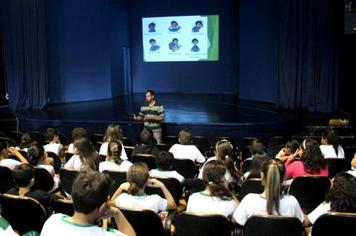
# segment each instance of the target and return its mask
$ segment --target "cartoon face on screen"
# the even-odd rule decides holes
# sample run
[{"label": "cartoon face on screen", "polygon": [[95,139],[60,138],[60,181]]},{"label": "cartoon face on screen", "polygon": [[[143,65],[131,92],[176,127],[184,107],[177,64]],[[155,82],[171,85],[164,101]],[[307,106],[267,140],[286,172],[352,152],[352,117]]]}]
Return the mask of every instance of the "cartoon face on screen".
[{"label": "cartoon face on screen", "polygon": [[150,39],[149,44],[150,42],[151,47],[150,45],[150,51],[158,51],[160,47],[159,44],[158,46],[155,39]]},{"label": "cartoon face on screen", "polygon": [[156,24],[152,22],[152,24],[151,22],[148,26],[149,30],[148,32],[156,32]]},{"label": "cartoon face on screen", "polygon": [[195,38],[193,39],[192,40],[193,47],[191,48],[191,52],[199,52],[200,50],[200,48],[198,46],[198,41],[199,43],[198,39]]},{"label": "cartoon face on screen", "polygon": [[168,29],[170,32],[176,32],[180,30],[181,28],[176,21],[171,21],[171,23]]},{"label": "cartoon face on screen", "polygon": [[168,44],[170,50],[173,52],[177,51],[181,48],[181,44],[180,46],[177,38],[174,38],[169,44],[169,46]]},{"label": "cartoon face on screen", "polygon": [[192,32],[199,32],[200,30],[203,26],[203,22],[199,20],[200,21],[196,21],[195,24],[192,29]]}]

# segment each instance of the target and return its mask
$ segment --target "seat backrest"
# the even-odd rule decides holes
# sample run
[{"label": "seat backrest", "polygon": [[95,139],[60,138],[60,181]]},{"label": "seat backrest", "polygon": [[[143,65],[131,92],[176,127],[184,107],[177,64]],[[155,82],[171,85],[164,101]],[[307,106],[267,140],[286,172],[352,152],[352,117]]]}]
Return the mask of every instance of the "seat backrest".
[{"label": "seat backrest", "polygon": [[73,203],[67,200],[60,199],[56,199],[52,204],[53,211],[56,213],[60,213],[65,214],[69,216],[72,216],[74,214]]},{"label": "seat backrest", "polygon": [[262,193],[264,189],[262,183],[261,179],[248,179],[243,182],[238,196],[238,200],[241,201],[247,194],[252,193]]},{"label": "seat backrest", "polygon": [[209,151],[211,147],[208,139],[202,136],[193,136],[193,143],[200,151],[200,152],[204,155],[205,152]]},{"label": "seat backrest", "polygon": [[65,169],[61,169],[59,172],[61,184],[62,190],[69,194],[71,194],[73,184],[75,179],[79,173],[78,171]]},{"label": "seat backrest", "polygon": [[0,137],[0,141],[7,142],[10,147],[16,147],[17,145],[16,141],[10,138],[4,137]]},{"label": "seat backrest", "polygon": [[120,209],[124,215],[135,231],[137,236],[151,235],[155,235],[160,236],[164,235],[164,230],[163,225],[160,218],[155,212],[148,210],[138,210],[124,209]]},{"label": "seat backrest", "polygon": [[12,176],[12,172],[11,169],[8,168],[3,166],[0,166],[0,193],[4,193],[6,192],[13,187],[15,187],[15,184]]},{"label": "seat backrest", "polygon": [[[171,194],[175,201],[177,205],[179,204],[179,200],[182,198],[183,192],[183,187],[182,185],[177,179],[173,178],[155,178],[160,181],[164,184]],[[157,194],[163,198],[164,198],[164,195],[161,189],[156,187],[151,187],[147,186],[144,191],[148,194]]]},{"label": "seat backrest", "polygon": [[168,145],[169,146],[171,146],[178,143],[178,137],[176,136],[166,136],[164,139],[164,143]]},{"label": "seat backrest", "polygon": [[251,170],[253,165],[253,163],[251,162],[253,162],[252,158],[246,158],[248,159],[243,159],[242,168],[242,172],[245,173]]},{"label": "seat backrest", "polygon": [[134,146],[135,145],[133,141],[127,137],[123,137],[123,138],[122,142],[123,146]]},{"label": "seat backrest", "polygon": [[44,223],[47,218],[46,212],[43,206],[39,202],[34,199],[28,197],[24,197],[6,194],[2,194],[0,197],[0,202],[2,209],[2,215],[10,224],[14,230],[16,230],[21,234],[26,232],[33,231],[41,232],[42,227]]},{"label": "seat backrest", "polygon": [[336,235],[341,236],[352,235],[355,230],[356,220],[356,214],[354,213],[328,213],[321,216],[317,219],[313,225],[312,230],[312,235],[315,236],[334,236]]},{"label": "seat backrest", "polygon": [[35,181],[33,186],[32,187],[33,190],[38,189],[44,190],[44,191],[48,192],[53,189],[54,183],[53,177],[51,175],[46,169],[42,168],[36,168],[35,171]]},{"label": "seat backrest", "polygon": [[121,184],[126,182],[126,177],[127,173],[126,172],[112,171],[105,170],[104,173],[108,174],[110,177],[114,182],[111,187],[110,190],[110,196],[114,196],[113,195],[118,188],[119,188]]},{"label": "seat backrest", "polygon": [[91,134],[90,136],[92,144],[94,144],[94,145],[99,142],[103,142],[104,135],[102,134]]},{"label": "seat backrest", "polygon": [[22,138],[23,133],[19,131],[10,131],[7,133],[8,137],[9,137],[16,141],[17,145],[20,145],[21,141],[21,136]]},{"label": "seat backrest", "polygon": [[223,216],[219,215],[199,215],[188,213],[180,213],[176,218],[175,225],[176,231],[176,235],[179,236],[231,236],[231,225],[227,218]]},{"label": "seat backrest", "polygon": [[175,170],[185,178],[187,179],[196,177],[197,173],[198,175],[198,171],[197,167],[193,161],[188,159],[174,159],[173,162],[173,169]]},{"label": "seat backrest", "polygon": [[132,146],[124,146],[124,149],[129,160],[131,160],[132,153],[134,149],[134,147]]},{"label": "seat backrest", "polygon": [[329,158],[327,159],[326,159],[328,164],[329,174],[329,178],[334,178],[337,173],[349,170],[350,168],[350,161],[346,160],[348,159],[340,158]]},{"label": "seat backrest", "polygon": [[289,194],[293,195],[298,201],[305,214],[309,213],[319,205],[324,199],[326,194],[330,188],[331,183],[329,178],[324,176],[304,176],[295,178],[292,182],[289,190]]},{"label": "seat backrest", "polygon": [[133,163],[140,162],[145,162],[149,170],[154,169],[156,168],[155,155],[151,154],[135,154],[137,155],[133,155],[131,159]]},{"label": "seat backrest", "polygon": [[58,173],[58,172],[62,166],[62,162],[60,158],[56,153],[52,152],[47,152],[48,157],[54,158],[53,159],[53,166],[56,173]]},{"label": "seat backrest", "polygon": [[248,219],[245,224],[243,230],[244,236],[286,236],[284,235],[293,236],[304,236],[304,229],[302,224],[299,219],[295,217],[273,216],[253,216]]}]

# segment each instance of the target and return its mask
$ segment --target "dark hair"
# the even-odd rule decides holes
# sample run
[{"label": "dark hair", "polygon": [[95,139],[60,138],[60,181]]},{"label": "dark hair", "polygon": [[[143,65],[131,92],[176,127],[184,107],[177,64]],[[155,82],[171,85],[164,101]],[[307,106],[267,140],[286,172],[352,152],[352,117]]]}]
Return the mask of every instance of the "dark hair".
[{"label": "dark hair", "polygon": [[87,167],[93,170],[97,170],[99,165],[99,158],[98,154],[95,149],[95,148],[88,139],[84,138],[80,138],[75,141],[74,142],[74,147],[76,147],[78,149],[79,153],[79,157],[84,167]]},{"label": "dark hair", "polygon": [[36,141],[34,135],[30,133],[24,133],[21,137],[20,149],[28,148],[32,142]]},{"label": "dark hair", "polygon": [[103,139],[104,142],[110,142],[112,140],[117,140],[122,141],[123,139],[123,134],[122,129],[119,125],[115,124],[109,124],[105,132],[105,135]]},{"label": "dark hair", "polygon": [[47,129],[44,135],[47,141],[52,141],[55,137],[59,135],[59,133],[56,129],[52,128],[47,128]]},{"label": "dark hair", "polygon": [[188,145],[192,144],[192,135],[188,129],[182,129],[178,134],[178,139],[180,144],[184,145]]},{"label": "dark hair", "polygon": [[322,137],[327,140],[329,145],[332,145],[335,151],[336,155],[338,155],[338,147],[339,145],[338,138],[334,130],[330,129],[328,129],[323,132]]},{"label": "dark hair", "polygon": [[178,25],[179,24],[175,21],[171,21],[171,24],[175,24],[174,23]]},{"label": "dark hair", "polygon": [[73,184],[72,191],[73,207],[74,211],[79,212],[84,214],[88,214],[100,207],[103,203],[107,201],[109,195],[109,191],[112,183],[110,177],[102,173],[90,170],[86,170],[79,173]]},{"label": "dark hair", "polygon": [[152,22],[147,26],[151,27],[149,26],[154,26],[157,25],[153,22]]},{"label": "dark hair", "polygon": [[34,166],[37,166],[39,161],[44,157],[45,153],[44,147],[43,146],[38,144],[37,142],[33,142],[30,146],[27,153],[28,153],[28,159],[30,163]]},{"label": "dark hair", "polygon": [[204,165],[203,170],[203,179],[210,191],[212,196],[218,197],[222,199],[223,200],[231,200],[232,196],[228,189],[225,188],[223,180],[226,172],[226,167],[221,163],[217,161],[209,161]]},{"label": "dark hair", "polygon": [[87,137],[87,133],[86,129],[85,129],[81,127],[78,127],[73,129],[71,134],[72,136],[73,141],[74,141],[80,138],[85,138]]},{"label": "dark hair", "polygon": [[202,26],[203,24],[201,20],[200,20],[199,20],[195,22],[195,24],[196,26],[199,22]]},{"label": "dark hair", "polygon": [[242,174],[235,168],[235,162],[237,161],[235,155],[234,150],[232,145],[228,140],[222,139],[217,142],[215,146],[215,154],[218,161],[224,164],[226,168],[230,173],[233,178],[238,182],[241,178]]},{"label": "dark hair", "polygon": [[[108,152],[108,157],[113,160],[116,164],[120,165],[123,161],[121,158],[122,148],[123,148],[121,142],[117,140],[114,140],[110,141],[108,145],[108,149],[107,154]],[[110,148],[110,146],[113,144],[117,144],[118,148],[117,153],[116,155],[113,154]]]},{"label": "dark hair", "polygon": [[171,152],[165,151],[160,151],[155,160],[158,169],[159,168],[165,170],[169,170],[171,169],[173,164],[174,156]]},{"label": "dark hair", "polygon": [[35,176],[35,169],[32,165],[28,164],[19,164],[13,169],[12,174],[15,184],[19,187],[27,187],[31,182],[31,181]]},{"label": "dark hair", "polygon": [[356,213],[356,178],[352,175],[345,172],[339,172],[335,177],[331,188],[326,196],[326,201],[330,202],[331,211],[342,212],[349,212]]},{"label": "dark hair", "polygon": [[326,167],[326,162],[322,153],[320,149],[319,144],[316,140],[310,138],[303,140],[302,150],[303,148],[303,153],[301,159],[307,172],[314,174],[319,173],[321,169]]},{"label": "dark hair", "polygon": [[253,139],[250,143],[249,148],[251,155],[259,154],[263,154],[265,151],[265,147],[263,143],[262,144],[261,140],[257,139]]},{"label": "dark hair", "polygon": [[146,164],[141,162],[137,162],[130,166],[130,167],[127,173],[127,181],[130,185],[128,189],[128,193],[132,195],[133,195],[137,194],[140,189],[144,188],[149,178],[149,170]]},{"label": "dark hair", "polygon": [[193,40],[192,38],[192,43],[194,43],[194,41],[200,42],[197,40],[199,39],[194,38]]},{"label": "dark hair", "polygon": [[151,39],[150,38],[149,43],[156,42],[156,40],[155,39]]},{"label": "dark hair", "polygon": [[252,161],[251,163],[252,165],[250,171],[249,169],[249,174],[247,178],[247,179],[256,178],[261,178],[262,167],[266,161],[268,161],[270,158],[267,153],[262,153],[264,154],[256,154],[252,157]]},{"label": "dark hair", "polygon": [[3,149],[7,149],[8,147],[8,142],[3,140],[0,140],[0,153]]},{"label": "dark hair", "polygon": [[176,40],[176,41],[180,41],[176,38],[174,38],[173,37],[172,42]]},{"label": "dark hair", "polygon": [[263,178],[264,190],[266,194],[266,199],[267,203],[266,206],[266,210],[268,214],[273,214],[273,210],[277,211],[278,216],[280,214],[279,209],[280,196],[282,192],[282,184],[284,179],[285,173],[284,165],[276,161],[276,160],[271,159],[264,163],[264,164],[262,168]]},{"label": "dark hair", "polygon": [[143,144],[148,145],[152,143],[152,131],[149,130],[145,128],[140,132],[139,140],[140,144]]},{"label": "dark hair", "polygon": [[292,154],[295,153],[300,146],[300,142],[299,144],[298,140],[293,139],[293,140],[287,142],[285,146],[290,149]]},{"label": "dark hair", "polygon": [[155,94],[156,93],[152,90],[147,90],[146,93],[150,93],[153,97]]}]

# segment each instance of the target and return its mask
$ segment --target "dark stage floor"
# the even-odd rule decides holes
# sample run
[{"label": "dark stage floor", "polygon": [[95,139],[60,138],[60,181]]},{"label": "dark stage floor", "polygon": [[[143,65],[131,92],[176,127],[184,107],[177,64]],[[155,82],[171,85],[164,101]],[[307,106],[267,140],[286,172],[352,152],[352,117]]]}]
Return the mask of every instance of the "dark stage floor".
[{"label": "dark stage floor", "polygon": [[[184,127],[191,129],[194,135],[200,135],[207,136],[214,139],[220,136],[230,136],[238,139],[244,136],[252,136],[267,137],[277,135],[282,135],[287,136],[297,132],[305,121],[320,120],[326,120],[335,114],[312,114],[305,112],[297,112],[277,111],[273,105],[265,103],[239,100],[235,95],[209,95],[165,94],[156,94],[156,100],[164,105],[166,114],[166,119],[164,125],[164,131],[165,135],[176,135],[179,130]],[[16,116],[18,121],[19,130],[23,131],[32,130],[37,130],[42,131],[49,127],[55,127],[62,131],[64,134],[69,135],[72,128],[80,126],[85,127],[92,133],[103,133],[106,125],[113,123],[117,123],[123,126],[125,136],[136,139],[138,132],[142,127],[142,123],[129,120],[127,116],[138,112],[141,104],[144,104],[144,94],[137,94],[130,96],[124,96],[108,100],[70,103],[51,105],[45,110],[29,110],[16,112]]]}]

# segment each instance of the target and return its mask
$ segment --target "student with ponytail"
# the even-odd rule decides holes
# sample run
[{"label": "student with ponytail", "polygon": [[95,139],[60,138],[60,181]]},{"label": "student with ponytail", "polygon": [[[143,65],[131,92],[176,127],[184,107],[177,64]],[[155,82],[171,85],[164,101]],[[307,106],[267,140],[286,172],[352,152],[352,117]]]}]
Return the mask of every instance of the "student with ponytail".
[{"label": "student with ponytail", "polygon": [[226,168],[224,165],[215,160],[209,162],[204,166],[203,173],[203,179],[206,185],[206,189],[204,191],[192,194],[189,198],[187,206],[187,212],[201,213],[214,214],[224,215],[226,217],[231,217],[238,204],[238,201],[233,194],[229,191],[227,182],[225,178]]},{"label": "student with ponytail", "polygon": [[[117,207],[131,208],[142,209],[146,209],[151,210],[157,213],[161,211],[164,211],[176,208],[176,204],[171,194],[168,190],[163,183],[155,179],[149,179],[149,171],[146,164],[138,162],[133,164],[129,169],[127,173],[127,182],[120,185],[120,186],[114,194],[112,199]],[[157,187],[161,189],[165,197],[165,200],[158,195],[145,195],[145,187],[148,186]]]},{"label": "student with ponytail", "polygon": [[324,131],[322,135],[320,149],[325,159],[326,158],[345,158],[345,154],[343,149],[339,144],[337,135],[336,135],[334,130],[330,129],[328,129]]},{"label": "student with ponytail", "polygon": [[302,223],[304,219],[303,213],[299,204],[297,200],[291,195],[284,195],[282,192],[282,185],[284,178],[284,166],[278,162],[274,160],[269,160],[263,165],[262,172],[262,179],[264,187],[264,190],[262,194],[258,194],[252,193],[245,196],[240,203],[233,215],[234,220],[239,224],[243,226],[246,223],[247,219],[253,215],[260,214],[276,215],[289,216],[297,217]]}]

